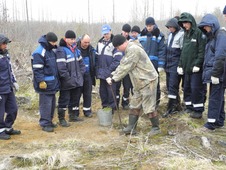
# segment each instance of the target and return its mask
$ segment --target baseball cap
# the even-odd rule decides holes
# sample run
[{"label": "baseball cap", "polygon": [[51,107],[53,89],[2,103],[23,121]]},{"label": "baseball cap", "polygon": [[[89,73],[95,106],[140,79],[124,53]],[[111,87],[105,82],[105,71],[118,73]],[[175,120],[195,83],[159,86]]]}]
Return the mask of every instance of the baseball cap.
[{"label": "baseball cap", "polygon": [[11,41],[7,38],[9,37],[7,37],[2,34],[0,34],[0,44],[5,43],[10,43]]},{"label": "baseball cap", "polygon": [[109,33],[111,30],[111,29],[110,25],[106,24],[102,26],[102,35]]}]

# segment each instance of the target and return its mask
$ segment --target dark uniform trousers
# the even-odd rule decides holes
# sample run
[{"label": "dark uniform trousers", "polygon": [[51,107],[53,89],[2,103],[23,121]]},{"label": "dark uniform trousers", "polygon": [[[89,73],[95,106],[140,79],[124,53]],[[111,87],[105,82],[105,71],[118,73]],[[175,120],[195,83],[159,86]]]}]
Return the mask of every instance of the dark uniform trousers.
[{"label": "dark uniform trousers", "polygon": [[80,95],[79,99],[81,96],[82,93],[83,95],[83,110],[84,114],[89,114],[91,113],[91,109],[92,93],[92,79],[90,74],[89,73],[85,73],[84,75],[84,79],[83,88],[82,86]]},{"label": "dark uniform trousers", "polygon": [[[208,115],[207,113],[208,122],[212,123],[216,123],[222,126],[224,125],[225,116],[224,105],[225,101],[224,100],[224,95],[225,89],[223,87],[223,83],[220,82],[220,84],[210,84],[209,104],[208,107]],[[211,119],[214,120],[215,118],[215,121],[210,121]]]},{"label": "dark uniform trousers", "polygon": [[166,83],[168,92],[168,96],[173,96],[168,98],[177,99],[178,99],[179,93],[179,87],[180,83],[182,80],[181,76],[176,73],[178,72],[167,72],[166,75]]},{"label": "dark uniform trousers", "polygon": [[196,112],[203,112],[204,110],[204,106],[206,91],[206,84],[205,86],[202,82],[202,73],[200,72],[196,73],[190,74],[185,74],[184,77],[184,99],[187,110],[188,109],[192,110]]},{"label": "dark uniform trousers", "polygon": [[130,79],[129,75],[126,75],[123,79],[123,80],[116,83],[116,92],[117,104],[119,107],[120,98],[120,94],[121,82],[123,85],[123,89],[122,104],[121,102],[122,107],[128,106],[129,104],[129,97],[130,93],[133,94],[132,89],[133,88],[132,83]]},{"label": "dark uniform trousers", "polygon": [[99,91],[101,99],[103,109],[105,107],[112,107],[110,108],[115,109],[116,107],[116,105],[114,101],[114,97],[116,97],[116,83],[112,83],[111,87],[106,81],[107,80],[100,79],[100,86]]},{"label": "dark uniform trousers", "polygon": [[[5,128],[11,128],[14,123],[15,120],[17,116],[18,106],[17,108],[16,100],[14,92],[11,92],[7,94],[0,94],[0,129]],[[5,113],[6,113],[6,117],[4,118]]]},{"label": "dark uniform trousers", "polygon": [[40,114],[40,118],[39,122],[40,126],[44,127],[47,126],[51,126],[52,124],[52,120],[54,116],[54,113],[56,105],[56,99],[55,94],[39,94],[39,106]]},{"label": "dark uniform trousers", "polygon": [[69,90],[60,90],[60,93],[58,103],[58,108],[62,108],[66,109],[67,107],[71,110],[75,110],[76,112],[77,117],[79,114],[79,102],[81,94],[81,87],[76,87],[78,88],[74,88]]}]

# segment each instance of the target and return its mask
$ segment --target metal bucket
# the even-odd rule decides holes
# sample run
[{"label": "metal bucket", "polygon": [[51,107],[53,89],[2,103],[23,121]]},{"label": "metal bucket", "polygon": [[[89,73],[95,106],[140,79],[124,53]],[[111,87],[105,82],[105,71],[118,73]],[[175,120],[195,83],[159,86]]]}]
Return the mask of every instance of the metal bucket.
[{"label": "metal bucket", "polygon": [[110,126],[112,123],[112,108],[103,108],[105,109],[100,109],[97,111],[97,115],[100,127],[101,126]]}]

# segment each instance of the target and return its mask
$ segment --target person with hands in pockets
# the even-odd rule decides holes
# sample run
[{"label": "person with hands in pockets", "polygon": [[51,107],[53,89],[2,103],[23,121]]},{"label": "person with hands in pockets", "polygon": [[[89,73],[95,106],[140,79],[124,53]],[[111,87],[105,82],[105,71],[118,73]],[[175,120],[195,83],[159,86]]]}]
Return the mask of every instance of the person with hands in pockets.
[{"label": "person with hands in pockets", "polygon": [[13,89],[14,87],[17,92],[19,90],[19,86],[16,81],[15,77],[13,73],[9,54],[7,48],[7,44],[11,42],[5,35],[1,34],[0,35],[0,140],[6,140],[10,139],[10,135],[16,135],[21,134],[21,131],[13,129],[12,127],[16,119],[17,115],[18,109],[15,96]]},{"label": "person with hands in pockets", "polygon": [[184,100],[186,107],[185,113],[189,113],[191,118],[198,118],[196,119],[202,118],[202,113],[204,110],[204,105],[206,89],[204,84],[202,82],[202,69],[204,58],[206,40],[205,36],[197,26],[196,22],[193,16],[189,13],[184,12],[180,15],[178,23],[184,30],[184,37],[183,46],[178,66],[177,71],[179,75],[184,75],[184,85],[183,89],[184,95]]},{"label": "person with hands in pockets", "polygon": [[39,123],[42,128],[43,131],[49,132],[53,132],[56,125],[52,122],[56,105],[56,99],[55,95],[56,93],[59,89],[60,85],[58,75],[56,60],[56,55],[54,51],[52,51],[56,48],[56,44],[58,39],[55,33],[51,32],[50,32],[45,35],[41,36],[38,41],[39,45],[34,52],[33,52],[31,61],[32,65],[33,75],[33,82],[34,88],[37,93],[39,93],[39,108],[40,116]]},{"label": "person with hands in pockets", "polygon": [[205,53],[205,57],[203,68],[203,83],[210,83],[209,102],[208,106],[207,121],[204,126],[204,129],[212,131],[216,129],[224,126],[225,115],[224,106],[225,102],[224,98],[225,86],[223,83],[223,76],[225,76],[224,71],[224,66],[226,55],[226,31],[220,28],[220,25],[218,20],[214,15],[210,14],[206,14],[202,19],[198,26],[201,30],[207,37],[207,43]]},{"label": "person with hands in pockets", "polygon": [[130,103],[129,119],[129,123],[127,127],[122,130],[126,135],[131,134],[136,134],[136,127],[142,108],[145,115],[146,113],[150,119],[152,126],[151,131],[147,134],[150,136],[160,133],[159,121],[158,114],[156,110],[156,97],[158,78],[158,74],[149,58],[146,53],[143,49],[140,43],[130,42],[123,36],[119,34],[114,37],[112,41],[114,46],[120,51],[124,52],[125,54],[122,59],[119,66],[111,74],[111,76],[106,79],[107,82],[110,86],[113,82],[117,82],[124,78],[128,73],[130,77],[133,87],[134,94],[132,95]]}]

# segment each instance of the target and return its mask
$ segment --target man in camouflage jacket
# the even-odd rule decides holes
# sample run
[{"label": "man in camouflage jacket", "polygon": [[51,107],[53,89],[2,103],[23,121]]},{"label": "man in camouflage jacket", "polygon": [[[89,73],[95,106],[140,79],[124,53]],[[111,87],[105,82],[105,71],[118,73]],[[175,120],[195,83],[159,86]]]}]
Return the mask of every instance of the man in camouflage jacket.
[{"label": "man in camouflage jacket", "polygon": [[111,73],[113,78],[109,77],[106,79],[109,85],[110,84],[115,81],[115,82],[119,81],[123,78],[128,74],[129,74],[133,86],[134,94],[131,99],[130,105],[129,122],[128,126],[122,130],[126,134],[135,134],[136,125],[142,108],[144,113],[148,115],[152,123],[152,128],[150,133],[149,131],[149,135],[152,135],[160,133],[158,114],[155,108],[156,106],[156,97],[158,78],[158,74],[150,60],[140,44],[135,42],[130,42],[126,40],[126,38],[121,35],[116,35],[112,41],[114,46],[120,51],[124,52],[125,54],[120,62],[120,64],[115,71]]}]

